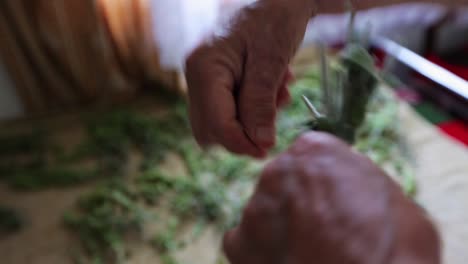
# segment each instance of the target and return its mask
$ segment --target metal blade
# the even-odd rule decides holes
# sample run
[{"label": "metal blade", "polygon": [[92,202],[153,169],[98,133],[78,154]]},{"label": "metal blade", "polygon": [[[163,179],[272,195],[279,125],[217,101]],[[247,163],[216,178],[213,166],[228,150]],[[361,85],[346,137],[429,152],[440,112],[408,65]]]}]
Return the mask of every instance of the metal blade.
[{"label": "metal blade", "polygon": [[460,96],[466,100],[468,100],[468,82],[449,71],[427,60],[421,56],[391,40],[381,37],[373,38],[373,44],[398,60],[429,79],[448,89],[452,92]]},{"label": "metal blade", "polygon": [[322,117],[322,116],[318,111],[313,105],[309,99],[304,95],[302,95],[302,98],[306,105],[310,111],[314,119],[316,120]]}]

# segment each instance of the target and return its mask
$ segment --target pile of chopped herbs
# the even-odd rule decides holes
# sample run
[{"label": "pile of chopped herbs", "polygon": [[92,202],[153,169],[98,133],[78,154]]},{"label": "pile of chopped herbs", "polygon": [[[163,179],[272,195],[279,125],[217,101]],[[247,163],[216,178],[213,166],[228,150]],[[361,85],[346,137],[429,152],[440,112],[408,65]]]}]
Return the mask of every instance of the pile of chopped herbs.
[{"label": "pile of chopped herbs", "polygon": [[[233,155],[221,149],[214,149],[204,153],[191,137],[185,102],[176,100],[165,115],[153,116],[135,110],[121,109],[86,119],[86,132],[82,142],[71,151],[64,151],[62,147],[56,145],[44,131],[0,138],[0,178],[11,186],[23,190],[42,190],[48,188],[63,188],[95,180],[97,186],[94,190],[82,196],[74,207],[64,214],[64,224],[80,242],[79,259],[84,263],[124,263],[130,253],[126,245],[127,239],[140,239],[142,243],[150,243],[160,255],[163,263],[170,264],[178,263],[173,254],[191,241],[182,238],[181,226],[194,225],[192,240],[197,238],[207,224],[219,227],[220,233],[238,223],[242,209],[251,193],[262,165],[248,158]],[[410,192],[415,192],[409,165],[404,158],[400,134],[396,125],[398,105],[391,93],[383,89],[377,89],[370,101],[368,113],[356,136],[355,147],[378,163],[405,177],[405,188]],[[308,110],[301,97],[305,94],[316,106],[321,107],[320,75],[318,69],[311,67],[310,71],[299,79],[291,88],[293,101],[278,117],[278,140],[273,154],[286,149],[299,134],[305,131],[303,126],[310,118]],[[177,173],[163,168],[172,155],[179,158],[184,169]],[[131,155],[141,156],[137,172],[128,173],[127,167]],[[160,228],[148,239],[143,239],[145,226],[156,222]],[[15,221],[10,225],[16,227]]]}]

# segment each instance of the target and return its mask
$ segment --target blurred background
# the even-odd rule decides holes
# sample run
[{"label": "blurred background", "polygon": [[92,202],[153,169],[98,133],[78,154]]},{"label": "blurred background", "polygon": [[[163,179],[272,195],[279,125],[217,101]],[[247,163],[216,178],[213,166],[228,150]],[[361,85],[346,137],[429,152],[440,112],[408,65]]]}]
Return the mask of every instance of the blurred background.
[{"label": "blurred background", "polygon": [[[134,93],[142,87],[152,86],[156,83],[183,89],[183,77],[179,74],[184,58],[203,36],[213,30],[239,8],[253,0],[208,0],[195,3],[188,1],[174,1],[168,4],[163,1],[83,1],[79,3],[56,1],[38,1],[33,3],[7,2],[2,4],[2,62],[0,66],[1,93],[0,118],[7,119],[41,114],[82,106],[97,101],[117,101],[131,98]],[[467,8],[452,9],[434,4],[404,4],[361,12],[357,18],[356,27],[360,32],[368,31],[373,36],[387,37],[466,78],[466,51],[468,15]],[[321,42],[337,46],[345,40],[348,20],[348,15],[321,15],[311,21],[303,45],[308,46]],[[409,81],[411,70],[396,63],[392,67],[392,72],[405,81]],[[169,16],[166,9],[174,10]]]},{"label": "blurred background", "polygon": [[[222,232],[236,223],[243,205],[248,198],[262,164],[216,149],[208,154],[201,151],[192,140],[185,107],[186,85],[182,70],[185,57],[204,39],[240,9],[254,0],[5,0],[0,2],[0,253],[3,263],[139,263],[188,264],[225,263],[219,248]],[[359,12],[355,22],[356,30],[369,38],[369,49],[382,73],[382,83],[369,109],[369,117],[355,147],[388,171],[416,201],[429,212],[442,234],[444,242],[444,263],[464,264],[468,258],[468,151],[468,106],[465,87],[468,79],[468,7],[456,9],[432,4],[417,3],[392,6]],[[304,92],[320,105],[319,45],[325,44],[331,57],[347,43],[349,15],[319,15],[310,21],[302,46],[291,65],[298,79],[292,86],[293,102],[279,118],[278,146],[273,154],[286,148],[297,134],[290,128],[306,119],[307,110],[299,98]],[[461,92],[452,90],[432,76],[421,74],[427,62],[439,66],[462,80]],[[380,42],[382,38],[392,41],[424,59],[425,63],[409,64],[396,57]]]}]

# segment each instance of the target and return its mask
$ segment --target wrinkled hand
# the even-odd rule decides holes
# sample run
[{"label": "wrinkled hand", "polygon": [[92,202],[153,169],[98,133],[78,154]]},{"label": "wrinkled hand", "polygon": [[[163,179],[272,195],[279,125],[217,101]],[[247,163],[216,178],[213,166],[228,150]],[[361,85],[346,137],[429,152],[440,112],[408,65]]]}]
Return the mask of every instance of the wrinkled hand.
[{"label": "wrinkled hand", "polygon": [[220,144],[233,153],[250,155],[256,157],[264,157],[266,153],[275,143],[275,119],[278,108],[288,102],[289,94],[286,86],[291,77],[288,68],[289,61],[302,39],[311,11],[302,5],[298,5],[299,1],[269,0],[261,0],[255,4],[243,9],[235,18],[224,34],[208,41],[195,50],[186,62],[186,74],[189,91],[190,116],[193,133],[199,144],[203,146]]},{"label": "wrinkled hand", "polygon": [[312,263],[323,264],[391,264],[439,264],[439,243],[437,233],[420,208],[406,198],[394,182],[381,170],[365,157],[352,151],[350,147],[336,138],[326,134],[312,132],[300,137],[289,150],[267,165],[261,176],[259,183],[253,196],[245,209],[240,225],[225,236],[224,242],[225,252],[232,264],[308,264]]}]

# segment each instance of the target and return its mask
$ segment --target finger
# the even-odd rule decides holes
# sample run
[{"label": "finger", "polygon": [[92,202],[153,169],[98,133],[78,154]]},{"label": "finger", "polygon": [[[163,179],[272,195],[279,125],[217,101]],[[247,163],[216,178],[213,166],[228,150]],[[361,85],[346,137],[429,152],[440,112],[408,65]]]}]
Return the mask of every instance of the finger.
[{"label": "finger", "polygon": [[264,158],[267,156],[267,152],[264,150],[259,148],[252,143],[245,133],[244,129],[237,120],[234,119],[226,124],[220,124],[213,127],[218,127],[215,131],[216,139],[228,150],[233,153],[241,155],[249,155],[256,158]]},{"label": "finger", "polygon": [[279,89],[279,91],[277,97],[277,102],[276,104],[278,108],[281,108],[285,106],[290,103],[291,99],[290,92],[289,92],[287,84],[283,84]]},{"label": "finger", "polygon": [[240,238],[239,232],[239,228],[236,228],[232,230],[225,233],[223,240],[223,250],[226,256],[231,264],[238,264],[243,263],[241,259],[240,259],[243,255],[242,244],[243,246],[243,244]]},{"label": "finger", "polygon": [[287,234],[286,230],[287,208],[285,208],[286,199],[287,192],[284,192],[285,183],[284,179],[289,177],[288,172],[292,168],[291,160],[285,155],[276,159],[268,164],[263,171],[260,180],[252,197],[243,212],[240,225],[225,234],[223,241],[224,252],[232,264],[269,263],[282,263],[281,259]]},{"label": "finger", "polygon": [[255,191],[244,210],[240,224],[240,228],[246,235],[249,241],[258,244],[258,247],[265,247],[266,250],[276,246],[276,243],[284,239],[286,210],[285,206],[287,197],[287,181],[291,168],[291,161],[285,154],[267,164],[261,175],[259,182],[256,187]]},{"label": "finger", "polygon": [[283,81],[279,89],[277,97],[277,108],[281,108],[285,106],[290,103],[291,99],[291,98],[288,85],[294,78],[294,77],[290,69],[288,69],[285,74],[283,80]]},{"label": "finger", "polygon": [[218,143],[222,145],[228,150],[238,154],[243,154],[262,158],[265,154],[251,142],[244,132],[236,117],[236,108],[233,94],[232,94],[234,79],[229,68],[229,61],[218,54],[212,52],[208,49],[201,48],[193,53],[186,62],[186,75],[189,88],[189,107],[190,121],[195,138],[200,145],[207,145]]},{"label": "finger", "polygon": [[244,236],[240,229],[238,228],[228,232],[224,235],[223,242],[223,249],[226,256],[231,264],[262,264],[266,263],[271,264],[284,263],[278,255],[280,251],[273,252],[269,249],[265,250],[261,245],[254,243]]},{"label": "finger", "polygon": [[[235,110],[234,99],[229,89],[222,87],[227,87],[227,83],[222,84],[226,81],[221,72],[216,75],[216,79],[206,81],[205,83],[213,83],[202,88],[193,88],[189,94],[190,100],[190,112],[192,125],[197,141],[203,145],[208,145],[218,143],[222,145],[228,150],[237,154],[244,154],[262,158],[265,154],[251,142],[245,134],[242,127],[235,118]],[[198,85],[202,85],[202,83],[198,83]],[[193,82],[195,85],[198,82]],[[217,90],[215,87],[219,87]]]},{"label": "finger", "polygon": [[295,77],[290,67],[288,67],[288,68],[285,75],[285,82],[288,84],[292,82],[293,80],[294,82]]},{"label": "finger", "polygon": [[274,59],[275,56],[266,56],[257,55],[247,58],[247,64],[244,74],[244,78],[240,92],[239,103],[239,115],[241,122],[250,138],[259,148],[267,149],[271,148],[275,143],[275,122],[277,107],[277,102],[278,90],[281,84],[287,65],[287,61],[280,59]]}]

